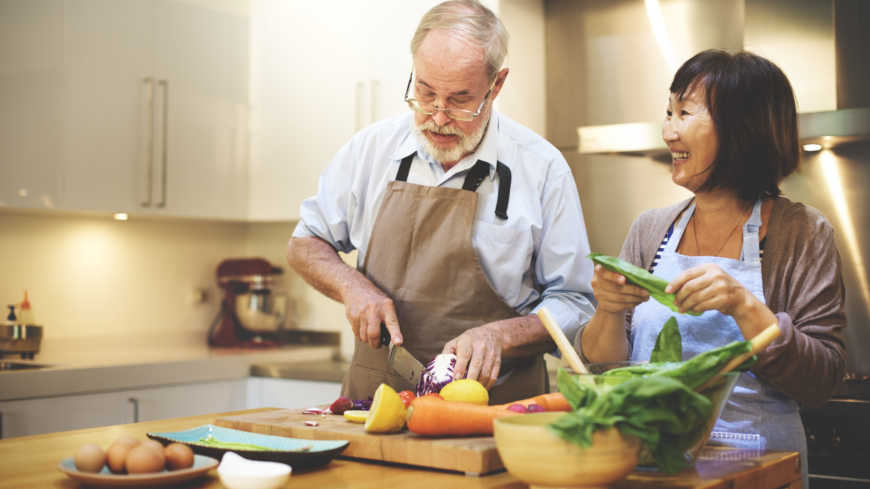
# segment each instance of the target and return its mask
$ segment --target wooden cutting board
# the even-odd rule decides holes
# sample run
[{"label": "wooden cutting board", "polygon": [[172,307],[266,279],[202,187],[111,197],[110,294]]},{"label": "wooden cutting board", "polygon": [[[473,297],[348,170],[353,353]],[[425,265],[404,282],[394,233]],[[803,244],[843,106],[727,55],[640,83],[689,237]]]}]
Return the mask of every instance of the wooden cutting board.
[{"label": "wooden cutting board", "polygon": [[[380,434],[365,433],[363,424],[349,421],[342,416],[333,414],[323,416],[302,414],[302,408],[281,410],[225,417],[217,419],[214,424],[218,426],[250,432],[295,438],[319,440],[347,440],[351,442],[341,456],[397,463],[463,472],[469,475],[482,475],[501,470],[504,466],[496,449],[494,438],[490,436],[459,438],[430,438],[418,436],[406,430],[400,433]],[[316,427],[306,426],[304,421],[315,421],[319,423]]]}]

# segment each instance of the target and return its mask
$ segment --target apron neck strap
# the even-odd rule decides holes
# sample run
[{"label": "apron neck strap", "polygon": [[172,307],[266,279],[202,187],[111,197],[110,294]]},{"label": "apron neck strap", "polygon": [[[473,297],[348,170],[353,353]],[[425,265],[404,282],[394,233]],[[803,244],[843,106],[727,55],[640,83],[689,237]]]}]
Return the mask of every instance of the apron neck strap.
[{"label": "apron neck strap", "polygon": [[414,158],[415,154],[413,153],[402,159],[395,180],[397,181],[406,182],[409,174],[410,168]]},{"label": "apron neck strap", "polygon": [[[497,161],[496,170],[499,177],[499,188],[495,212],[496,216],[507,221],[508,217],[506,212],[509,202],[511,182],[511,170],[505,165]],[[490,164],[482,160],[478,160],[472,168],[467,173],[463,184],[462,189],[474,192],[480,185],[489,173]],[[402,159],[396,177],[395,181],[407,182],[407,180],[415,154],[412,154]]]}]

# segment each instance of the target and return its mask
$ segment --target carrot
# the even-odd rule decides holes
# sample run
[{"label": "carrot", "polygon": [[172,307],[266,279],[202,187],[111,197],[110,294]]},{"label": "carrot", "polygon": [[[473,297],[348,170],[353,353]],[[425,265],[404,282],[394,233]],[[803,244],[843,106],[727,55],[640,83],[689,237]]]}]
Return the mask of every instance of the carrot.
[{"label": "carrot", "polygon": [[504,409],[513,404],[521,404],[527,407],[531,404],[537,404],[544,408],[546,412],[568,411],[572,410],[570,405],[567,401],[562,393],[556,392],[558,393],[552,393],[540,395],[535,397],[506,404],[494,406],[489,406],[491,407]]},{"label": "carrot", "polygon": [[496,418],[521,414],[512,411],[495,409],[489,406],[477,405],[468,403],[448,401],[432,397],[421,397],[413,400],[409,407],[407,426],[410,431],[416,434],[426,436],[458,436],[493,435],[493,422]]}]

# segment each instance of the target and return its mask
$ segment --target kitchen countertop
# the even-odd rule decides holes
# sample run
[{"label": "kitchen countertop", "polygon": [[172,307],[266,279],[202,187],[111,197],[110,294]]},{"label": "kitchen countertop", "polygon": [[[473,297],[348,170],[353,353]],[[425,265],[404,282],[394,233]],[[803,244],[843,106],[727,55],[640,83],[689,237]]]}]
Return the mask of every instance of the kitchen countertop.
[{"label": "kitchen countertop", "polygon": [[[72,456],[77,447],[86,443],[95,443],[105,448],[118,437],[128,435],[144,440],[147,432],[164,432],[185,430],[211,423],[217,418],[273,410],[259,409],[74,431],[0,440],[0,489],[78,487],[76,483],[54,468],[58,461]],[[612,487],[621,488],[660,487],[705,488],[755,487],[760,488],[800,487],[800,457],[796,452],[746,451],[727,449],[707,449],[695,467],[671,476],[655,471],[635,471]],[[460,474],[393,464],[367,462],[338,458],[323,468],[295,471],[283,488],[317,487],[326,489],[354,487],[375,489],[412,486],[419,489],[450,487],[454,489],[523,489],[527,486],[506,472],[480,477],[471,477]],[[213,469],[206,476],[179,486],[191,488],[223,488]]]},{"label": "kitchen countertop", "polygon": [[251,365],[265,363],[295,364],[303,368],[311,362],[330,364],[337,353],[337,345],[284,345],[279,348],[257,350],[253,349],[210,348],[206,343],[204,333],[173,335],[148,335],[129,337],[43,341],[41,350],[34,361],[5,358],[10,362],[49,365],[45,368],[11,371],[0,371],[0,401],[49,397],[222,380],[250,377]]}]

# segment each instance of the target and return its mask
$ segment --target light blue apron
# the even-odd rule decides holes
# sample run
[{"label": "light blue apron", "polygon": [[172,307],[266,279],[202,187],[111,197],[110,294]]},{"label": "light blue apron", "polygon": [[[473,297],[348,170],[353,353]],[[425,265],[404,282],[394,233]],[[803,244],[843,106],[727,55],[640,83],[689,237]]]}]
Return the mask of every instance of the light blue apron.
[{"label": "light blue apron", "polygon": [[[803,488],[808,487],[806,451],[806,440],[796,401],[774,388],[769,382],[751,372],[741,374],[707,444],[759,450],[783,450],[801,452],[803,473]],[[734,341],[745,340],[734,319],[717,311],[706,311],[701,316],[679,315],[652,299],[635,308],[631,326],[632,348],[631,361],[649,361],[659,331],[670,317],[676,316],[682,338],[683,360],[687,360],[701,353]],[[743,229],[743,246],[740,260],[717,257],[696,257],[677,254],[676,250],[695,208],[694,202],[678,223],[666,245],[653,273],[670,282],[686,269],[712,262],[738,281],[764,303],[759,246],[759,230],[762,224],[760,211],[762,202],[760,198]]]}]

